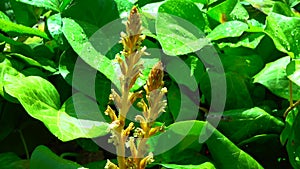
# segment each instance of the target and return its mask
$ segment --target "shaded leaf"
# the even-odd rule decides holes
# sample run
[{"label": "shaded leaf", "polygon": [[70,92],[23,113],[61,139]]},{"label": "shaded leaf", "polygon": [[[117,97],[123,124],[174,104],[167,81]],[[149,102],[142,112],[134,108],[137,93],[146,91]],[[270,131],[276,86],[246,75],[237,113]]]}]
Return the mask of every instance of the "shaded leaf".
[{"label": "shaded leaf", "polygon": [[256,107],[246,110],[232,110],[226,111],[222,114],[222,118],[223,118],[220,122],[218,126],[218,129],[232,141],[237,143],[254,136],[256,135],[268,133],[280,133],[284,127],[284,123],[278,119],[272,116],[263,110],[263,109]]},{"label": "shaded leaf", "polygon": [[23,160],[16,155],[17,154],[12,153],[8,152],[10,153],[1,153],[0,156],[0,168],[3,169],[29,169],[29,161],[27,160]]},{"label": "shaded leaf", "polygon": [[58,156],[45,146],[41,146],[43,145],[39,146],[33,151],[30,161],[30,169],[41,169],[39,168],[48,169],[72,169],[79,169],[81,166],[78,164],[72,161],[68,160],[66,160]]}]

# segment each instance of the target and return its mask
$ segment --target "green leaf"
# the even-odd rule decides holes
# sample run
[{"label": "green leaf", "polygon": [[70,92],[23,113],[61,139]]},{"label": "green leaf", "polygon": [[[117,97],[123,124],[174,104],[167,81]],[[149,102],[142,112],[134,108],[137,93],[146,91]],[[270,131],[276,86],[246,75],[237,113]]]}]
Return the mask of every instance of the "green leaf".
[{"label": "green leaf", "polygon": [[262,69],[264,64],[260,56],[254,54],[252,55],[241,55],[243,54],[237,55],[238,54],[236,51],[236,55],[230,54],[227,55],[225,54],[220,55],[221,60],[224,67],[225,72],[227,73],[232,72],[236,73],[240,76],[251,77],[256,74]]},{"label": "green leaf", "polygon": [[287,139],[286,147],[288,152],[289,158],[289,160],[291,164],[294,168],[299,168],[300,166],[300,154],[299,150],[300,142],[300,136],[298,130],[300,126],[300,119],[299,110],[300,109],[296,108],[290,112],[287,118],[289,118],[287,122],[288,123],[285,130],[283,132],[281,138],[282,140],[282,137],[285,137],[285,141]]},{"label": "green leaf", "polygon": [[[4,59],[0,64],[0,95],[3,96],[4,96],[4,92],[3,87],[4,89],[5,81],[6,81],[5,78],[7,75],[14,76],[18,78],[21,78],[25,76],[19,72],[14,68],[13,68],[11,63],[8,59]],[[0,54],[0,57],[5,57],[4,55]]]},{"label": "green leaf", "polygon": [[156,22],[156,31],[158,40],[160,43],[165,54],[172,55],[172,56],[185,54],[197,51],[204,47],[206,45],[208,45],[208,40],[204,38],[204,34],[202,31],[204,30],[205,22],[201,12],[197,6],[193,3],[189,1],[173,0],[169,0],[164,3],[159,7],[158,14]]},{"label": "green leaf", "polygon": [[52,37],[53,38],[60,44],[64,43],[63,42],[62,35],[63,37],[62,28],[62,19],[60,14],[54,14],[56,15],[51,15],[47,20],[47,28],[49,32]]},{"label": "green leaf", "polygon": [[[254,79],[254,83],[259,83],[263,85],[268,88],[271,92],[280,97],[287,99],[289,99],[289,80],[287,77],[286,68],[290,61],[290,57],[284,57],[272,62],[266,64],[265,68],[253,77]],[[293,100],[299,100],[300,98],[300,89],[297,85],[293,84]]]},{"label": "green leaf", "polygon": [[45,70],[49,70],[48,71],[53,73],[57,71],[56,70],[55,68],[50,66],[51,65],[44,65],[33,59],[25,56],[21,54],[17,53],[10,53],[10,57],[11,56],[14,58],[20,59],[21,60],[27,64],[31,66],[34,66],[45,69]]},{"label": "green leaf", "polygon": [[210,18],[214,20],[213,26],[217,25],[219,23],[223,23],[227,21],[238,20],[243,21],[248,19],[249,17],[249,15],[246,9],[240,4],[239,0],[227,0],[213,7],[208,10],[207,14]]},{"label": "green leaf", "polygon": [[[187,137],[190,141],[192,139],[194,141],[198,140],[198,144],[201,144],[205,141],[214,160],[216,168],[228,168],[232,169],[253,168],[262,168],[262,166],[249,155],[240,149],[235,145],[228,139],[208,123],[207,122],[190,120],[188,121],[176,122],[169,126],[166,131],[158,136],[149,139],[152,141],[156,140],[155,144],[151,145],[155,147],[159,147],[159,149],[154,150],[153,153],[158,153],[162,152],[171,147],[176,145],[178,141],[183,140]],[[179,152],[177,156],[180,156]]]},{"label": "green leaf", "polygon": [[27,160],[23,160],[16,155],[17,154],[12,153],[8,152],[10,153],[1,153],[0,156],[0,168],[3,169],[29,169],[29,161]]},{"label": "green leaf", "polygon": [[[119,13],[122,14],[122,12],[126,12],[131,10],[131,9],[134,5],[135,2],[130,2],[133,0],[114,0],[114,1],[117,5]],[[138,0],[134,0],[136,1]]]},{"label": "green leaf", "polygon": [[32,26],[39,23],[43,23],[39,21],[40,10],[38,13],[37,10],[33,8],[35,7],[27,4],[26,4],[18,2],[15,0],[11,0],[10,3],[12,9],[14,14],[14,18],[16,22],[16,23],[31,27]]},{"label": "green leaf", "polygon": [[41,169],[39,168],[48,169],[78,169],[83,166],[81,166],[78,164],[74,162],[67,160],[64,159],[58,156],[45,146],[41,146],[43,145],[39,146],[33,151],[30,161],[30,169]]},{"label": "green leaf", "polygon": [[49,38],[46,33],[34,28],[27,27],[19,24],[13,23],[13,22],[2,19],[0,19],[0,25],[3,25],[0,28],[1,31],[8,33],[15,33],[19,35],[40,36],[38,37],[41,37],[46,39],[50,39]]},{"label": "green leaf", "polygon": [[25,109],[32,117],[42,121],[51,132],[53,134],[63,141],[67,141],[82,137],[86,138],[90,138],[99,136],[107,134],[107,130],[108,124],[100,121],[104,121],[97,116],[98,107],[95,108],[96,103],[79,94],[74,95],[65,102],[60,109],[60,103],[59,94],[51,83],[46,80],[42,78],[33,76],[29,76],[18,80],[14,79],[15,82],[9,84],[5,86],[5,90],[12,96],[17,98]]},{"label": "green leaf", "polygon": [[221,97],[226,100],[226,104],[225,109],[227,110],[232,109],[249,108],[253,106],[253,104],[248,88],[248,83],[244,76],[236,72],[229,72],[224,74],[211,71],[209,71],[203,75],[200,80],[201,83],[200,88],[205,97],[208,101],[209,103],[212,99],[211,97],[213,88],[215,90],[220,88],[219,84],[222,83],[223,78],[226,78],[226,93],[222,93],[224,94],[224,96],[219,94],[218,95],[217,97]]},{"label": "green leaf", "polygon": [[9,17],[4,13],[5,12],[0,11],[0,19],[7,20],[5,21],[10,21]]},{"label": "green leaf", "polygon": [[[63,12],[63,17],[65,17],[73,19],[77,21],[82,21],[90,24],[95,25],[99,28],[100,28],[113,21],[116,21],[119,17],[118,7],[119,7],[114,0],[83,0],[85,1],[79,0],[73,0],[71,5]],[[114,35],[119,35],[120,31],[119,33]],[[112,28],[114,27],[110,27],[110,29]]]},{"label": "green leaf", "polygon": [[17,1],[31,5],[39,7],[43,7],[44,8],[53,10],[58,12],[62,12],[72,1],[73,0],[17,0]]},{"label": "green leaf", "polygon": [[300,58],[300,27],[298,26],[300,23],[300,18],[298,17],[288,17],[275,13],[271,12],[267,18],[265,31],[272,39],[277,49],[282,52],[287,53],[290,57],[295,58]]},{"label": "green leaf", "polygon": [[247,34],[247,35],[242,37],[237,43],[228,42],[224,42],[218,43],[218,46],[221,48],[228,47],[233,48],[242,47],[246,47],[251,49],[255,49],[259,44],[262,39],[263,39],[265,35],[262,33],[253,33],[251,34]]},{"label": "green leaf", "polygon": [[117,68],[116,69],[117,64],[115,62],[115,64],[105,56],[104,57],[103,53],[99,53],[93,46],[84,32],[84,31],[79,24],[77,24],[74,20],[66,18],[63,18],[63,33],[75,52],[88,64],[92,67],[104,74],[110,80],[117,85],[119,85],[118,82],[119,81],[117,76],[115,72],[116,72]]},{"label": "green leaf", "polygon": [[289,79],[300,87],[300,59],[295,59],[297,60],[293,60],[288,64],[286,69],[287,75]]},{"label": "green leaf", "polygon": [[[176,121],[180,120],[193,119],[197,117],[194,117],[198,115],[194,114],[198,112],[198,106],[196,105],[194,100],[192,100],[192,98],[197,97],[192,91],[188,91],[188,90],[181,86],[176,86],[178,85],[174,83],[173,82],[169,88],[168,87],[167,99],[168,103],[168,107],[173,117],[173,120]],[[199,96],[195,99],[195,100],[199,100]]]},{"label": "green leaf", "polygon": [[245,31],[248,29],[248,25],[246,23],[239,21],[230,21],[226,22],[217,26],[211,33],[207,35],[207,39],[208,38],[211,40],[217,40],[230,37],[238,37],[242,35],[244,31]]},{"label": "green leaf", "polygon": [[222,115],[222,119],[218,125],[218,129],[232,141],[236,143],[240,142],[256,135],[268,133],[280,133],[284,127],[284,123],[278,119],[277,119],[266,112],[262,109],[256,107],[246,110],[233,110],[225,111]]},{"label": "green leaf", "polygon": [[287,116],[285,120],[285,127],[280,136],[280,141],[282,145],[285,145],[287,141],[291,135],[291,134],[293,130],[293,125],[297,116],[298,116],[299,112],[299,110],[298,109],[294,109],[290,111]]},{"label": "green leaf", "polygon": [[164,167],[171,169],[201,169],[199,168],[204,169],[215,169],[215,167],[212,163],[208,162],[205,162],[205,163],[198,165],[186,165],[170,164],[159,164],[162,165]]}]

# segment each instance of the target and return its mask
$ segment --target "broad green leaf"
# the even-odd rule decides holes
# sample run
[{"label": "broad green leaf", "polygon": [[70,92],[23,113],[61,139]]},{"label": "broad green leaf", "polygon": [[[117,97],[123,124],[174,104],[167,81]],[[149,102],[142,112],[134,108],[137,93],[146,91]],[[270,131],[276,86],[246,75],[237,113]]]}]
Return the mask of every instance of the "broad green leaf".
[{"label": "broad green leaf", "polygon": [[242,35],[244,31],[245,31],[248,29],[248,25],[246,23],[239,21],[229,21],[227,22],[226,22],[217,26],[217,27],[212,30],[212,32],[207,35],[207,38],[211,40],[217,40],[230,37],[238,37]]},{"label": "broad green leaf", "polygon": [[30,169],[41,169],[39,168],[48,169],[78,169],[83,166],[81,166],[78,164],[72,161],[68,160],[66,160],[58,156],[48,148],[45,146],[41,146],[43,145],[39,146],[33,151],[30,161]]},{"label": "broad green leaf", "polygon": [[27,160],[23,160],[15,154],[10,152],[6,153],[1,153],[0,156],[0,168],[3,169],[29,169],[29,161]]},{"label": "broad green leaf", "polygon": [[246,47],[251,49],[255,49],[258,45],[265,35],[262,33],[254,33],[252,34],[247,34],[247,35],[242,37],[237,43],[228,42],[224,42],[218,43],[218,46],[221,48],[228,47],[232,48],[241,47]]},{"label": "broad green leaf", "polygon": [[[93,39],[93,38],[89,40],[80,25],[73,20],[65,18],[62,19],[64,24],[63,28],[63,32],[73,49],[80,57],[80,58],[90,66],[103,74],[117,86],[120,86],[118,77],[120,72],[118,63],[111,60],[103,54],[108,54],[113,46],[108,45],[115,45],[113,41],[116,40],[115,43],[119,42],[119,33],[115,34],[112,41],[109,41],[112,39],[106,39],[100,42],[96,41],[97,39]],[[142,57],[141,59],[144,64],[144,68],[142,71],[143,76],[138,78],[135,85],[133,87],[134,90],[139,88],[144,85],[148,77],[148,75],[153,65],[157,63],[158,59],[155,57],[149,58],[151,57]],[[62,67],[67,68],[72,71],[75,64],[75,61],[77,65],[78,63],[77,68],[84,64],[84,63],[76,61],[76,58],[69,56],[64,56],[61,60],[61,69]],[[110,37],[109,35],[105,35],[105,36],[101,34],[100,36],[104,38]],[[71,64],[70,61],[64,61],[64,59],[69,59],[72,58]],[[85,65],[83,69],[92,69],[86,66]],[[120,51],[115,51],[114,55]],[[83,78],[79,74],[79,78]],[[96,45],[97,49],[94,47]]]},{"label": "broad green leaf", "polygon": [[287,75],[289,79],[300,87],[300,59],[295,59],[297,60],[293,60],[288,64],[286,69]]},{"label": "broad green leaf", "polygon": [[[248,168],[259,169],[263,169],[263,167],[252,157],[240,149],[218,131],[214,130],[214,133],[209,138],[206,142],[206,143],[211,154],[215,162],[215,164],[218,168],[222,168],[227,169],[227,168],[236,169]],[[212,131],[213,129],[211,129],[211,133]]]},{"label": "broad green leaf", "polygon": [[198,95],[198,98],[194,98],[195,94],[190,90],[190,91],[181,86],[177,86],[177,84],[173,83],[172,83],[170,87],[168,89],[167,98],[169,111],[171,112],[174,121],[190,119],[192,119],[196,118],[198,110],[198,107],[193,99],[198,100],[200,100]]},{"label": "broad green leaf", "polygon": [[47,39],[49,39],[46,33],[34,28],[27,27],[19,24],[13,23],[13,22],[2,19],[0,19],[0,26],[1,24],[0,30],[7,33],[16,33],[17,35],[21,35],[38,36]]},{"label": "broad green leaf", "polygon": [[58,12],[62,12],[72,1],[73,0],[17,0],[17,1],[31,5],[39,7],[43,7],[44,8],[53,10]]},{"label": "broad green leaf", "polygon": [[101,53],[98,52],[93,46],[84,32],[84,31],[79,24],[77,24],[74,20],[66,18],[63,18],[63,32],[65,36],[75,52],[89,65],[102,73],[115,84],[118,85],[118,80],[115,69],[114,69],[117,65],[117,63],[114,63]]},{"label": "broad green leaf", "polygon": [[300,18],[298,17],[288,17],[275,13],[271,12],[268,16],[267,18],[265,31],[272,39],[277,49],[282,52],[287,53],[290,57],[295,58],[300,58],[300,27],[298,26],[300,23]]},{"label": "broad green leaf", "polygon": [[43,122],[50,131],[62,141],[67,141],[82,137],[89,138],[95,137],[107,134],[106,130],[108,126],[102,119],[96,118],[96,114],[101,115],[96,112],[95,104],[97,104],[83,96],[79,94],[77,94],[70,98],[60,108],[60,103],[59,94],[51,83],[41,77],[30,76],[17,80],[15,78],[15,82],[5,85],[5,90],[12,96],[18,99],[29,115]]},{"label": "broad green leaf", "polygon": [[[290,57],[283,57],[273,62],[266,64],[265,68],[263,69],[257,74],[253,77],[254,79],[254,83],[259,83],[263,85],[268,88],[271,92],[280,97],[287,99],[289,99],[289,80],[287,77],[286,68],[290,61]],[[300,87],[299,87],[293,83],[293,88],[292,86],[293,92],[293,100],[299,100],[300,98]]]},{"label": "broad green leaf", "polygon": [[215,169],[215,167],[212,163],[208,162],[205,162],[205,163],[198,165],[186,165],[170,164],[160,164],[161,166],[171,169],[201,169],[199,168],[204,169]]},{"label": "broad green leaf", "polygon": [[[208,101],[209,103],[212,99],[212,89],[216,90],[220,88],[219,84],[225,77],[226,79],[226,93],[221,93],[217,94],[217,97],[226,99],[226,104],[225,109],[227,110],[232,109],[249,108],[253,106],[253,104],[248,88],[248,83],[244,76],[236,72],[229,72],[224,74],[211,71],[209,71],[203,75],[200,80],[201,84],[200,87],[201,91],[205,97]],[[224,94],[225,95],[220,95],[220,94]]]},{"label": "broad green leaf", "polygon": [[[76,53],[71,50],[68,50],[64,52],[60,58],[59,65],[59,71],[62,76],[66,81],[67,83],[77,90],[95,99],[99,102],[101,111],[105,111],[109,100],[109,96],[111,92],[111,82],[102,74],[96,70],[92,68],[87,64],[79,58],[78,58]],[[86,85],[88,83],[91,85]]]},{"label": "broad green leaf", "polygon": [[[279,135],[277,134],[260,134],[262,135],[257,135],[246,140],[244,140],[238,144],[238,147],[242,149],[249,154],[255,155],[255,159],[260,162],[261,165],[265,168],[274,168],[274,166],[276,166],[282,168],[292,168],[290,165],[288,161],[287,155],[283,157],[282,151],[283,153],[283,147],[280,142],[279,139]],[[287,159],[283,160],[279,158],[284,158],[282,157],[286,158]]]},{"label": "broad green leaf", "polygon": [[228,55],[224,54],[220,55],[221,60],[224,67],[224,69],[226,73],[233,72],[243,77],[251,77],[256,74],[262,69],[264,64],[260,56],[254,54],[252,55],[241,55],[243,54],[238,55],[237,51],[235,55],[228,53]]},{"label": "broad green leaf", "polygon": [[284,127],[284,123],[278,119],[272,116],[266,112],[262,109],[261,109],[257,107],[246,110],[232,110],[226,111],[222,114],[222,118],[218,126],[218,129],[232,141],[236,143],[237,143],[244,140],[259,134],[272,133],[280,133]]},{"label": "broad green leaf", "polygon": [[[79,0],[73,0],[71,5],[63,12],[63,17],[69,18],[73,19],[77,21],[82,21],[90,24],[95,25],[99,28],[103,27],[104,26],[109,23],[110,26],[110,22],[115,21],[119,18],[118,6],[114,0],[83,0],[85,1]],[[120,31],[118,34],[115,35],[119,35]]]},{"label": "broad green leaf", "polygon": [[[165,68],[166,66],[166,70],[173,80],[174,81],[179,84],[187,87],[192,91],[196,91],[198,88],[197,82],[195,77],[191,75],[191,69],[185,63],[185,62],[178,58],[174,58],[172,59],[166,63]],[[179,70],[181,71],[178,71]]]},{"label": "broad green leaf", "polygon": [[[249,155],[240,149],[236,146],[228,139],[208,123],[207,122],[190,120],[190,121],[175,122],[175,123],[167,127],[167,131],[157,136],[149,139],[152,141],[156,140],[156,144],[152,144],[152,146],[159,147],[159,149],[154,150],[153,153],[158,153],[176,145],[177,142],[186,138],[193,139],[193,141],[198,139],[198,144],[202,144],[203,140],[207,144],[211,155],[213,158],[216,168],[229,168],[233,169],[252,168],[262,168],[262,166]],[[180,156],[180,153],[177,154]]]},{"label": "broad green leaf", "polygon": [[238,20],[239,20],[243,21],[248,19],[249,17],[249,15],[246,9],[241,5],[239,0],[227,0],[209,9],[207,13],[210,18],[213,19],[214,23],[213,22],[213,27],[217,25],[219,23],[223,23],[227,21]]},{"label": "broad green leaf", "polygon": [[177,55],[181,55],[197,51],[204,47],[206,45],[208,45],[208,40],[204,38],[204,34],[202,31],[204,30],[205,22],[201,12],[197,6],[193,3],[189,1],[173,0],[169,0],[164,3],[159,7],[158,14],[156,22],[156,31],[158,40],[162,46],[164,53],[174,56]]}]

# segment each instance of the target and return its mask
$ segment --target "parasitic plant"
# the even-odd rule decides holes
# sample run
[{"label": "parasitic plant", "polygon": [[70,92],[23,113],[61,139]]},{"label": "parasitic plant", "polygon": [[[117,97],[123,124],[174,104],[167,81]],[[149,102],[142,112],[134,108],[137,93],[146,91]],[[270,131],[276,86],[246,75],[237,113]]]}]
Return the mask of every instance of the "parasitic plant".
[{"label": "parasitic plant", "polygon": [[[150,72],[146,83],[142,91],[131,92],[131,89],[137,79],[141,74],[141,69],[143,69],[143,64],[141,60],[142,56],[147,54],[145,51],[147,47],[142,47],[142,41],[146,38],[142,33],[141,18],[136,7],[133,7],[126,23],[126,33],[122,32],[121,35],[121,42],[124,48],[120,55],[116,55],[116,59],[121,69],[120,82],[120,92],[112,91],[110,98],[115,104],[117,111],[113,110],[109,105],[105,113],[111,118],[110,130],[111,136],[109,142],[113,143],[116,148],[118,166],[108,160],[105,168],[110,169],[144,169],[146,165],[154,161],[152,153],[148,151],[147,139],[155,134],[164,130],[164,126],[160,126],[152,127],[155,121],[164,110],[166,106],[166,100],[162,100],[167,90],[163,85],[163,67],[161,62],[156,63]],[[129,125],[125,126],[125,120],[130,108],[137,98],[141,99],[136,105],[142,109],[142,114],[136,116],[135,119],[141,126],[134,126],[134,122],[130,122]],[[130,156],[126,158],[126,149],[130,150]]]}]

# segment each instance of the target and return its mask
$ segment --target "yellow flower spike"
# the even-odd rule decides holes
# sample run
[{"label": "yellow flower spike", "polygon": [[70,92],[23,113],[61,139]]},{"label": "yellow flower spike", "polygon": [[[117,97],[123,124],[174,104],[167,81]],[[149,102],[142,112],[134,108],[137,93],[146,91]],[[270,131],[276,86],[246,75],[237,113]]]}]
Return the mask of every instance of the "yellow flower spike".
[{"label": "yellow flower spike", "polygon": [[157,89],[163,86],[164,85],[163,78],[164,73],[163,70],[162,62],[159,62],[155,64],[151,70],[151,72],[149,74],[147,82],[145,86],[144,87],[146,91],[148,94],[152,91]]}]

